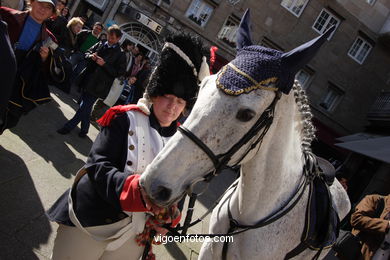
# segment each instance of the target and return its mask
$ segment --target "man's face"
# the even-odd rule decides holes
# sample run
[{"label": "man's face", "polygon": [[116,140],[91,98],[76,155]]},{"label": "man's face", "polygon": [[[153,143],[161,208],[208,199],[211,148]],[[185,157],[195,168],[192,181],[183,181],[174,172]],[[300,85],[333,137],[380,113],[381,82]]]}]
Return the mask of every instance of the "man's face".
[{"label": "man's face", "polygon": [[110,46],[111,45],[118,43],[121,37],[116,36],[116,34],[114,33],[110,33],[109,35],[108,33],[108,37],[107,40]]},{"label": "man's face", "polygon": [[41,24],[47,19],[51,16],[53,15],[53,13],[54,9],[52,4],[43,2],[32,1],[31,4],[31,10],[30,15],[37,23]]},{"label": "man's face", "polygon": [[133,48],[134,50],[134,45],[128,44],[127,46],[127,50],[128,52],[132,52]]},{"label": "man's face", "polygon": [[134,46],[132,50],[132,53],[133,55],[137,55],[139,52],[139,48],[136,46]]},{"label": "man's face", "polygon": [[93,31],[92,31],[95,36],[98,36],[102,31],[102,27],[99,25],[94,25],[93,27]]}]

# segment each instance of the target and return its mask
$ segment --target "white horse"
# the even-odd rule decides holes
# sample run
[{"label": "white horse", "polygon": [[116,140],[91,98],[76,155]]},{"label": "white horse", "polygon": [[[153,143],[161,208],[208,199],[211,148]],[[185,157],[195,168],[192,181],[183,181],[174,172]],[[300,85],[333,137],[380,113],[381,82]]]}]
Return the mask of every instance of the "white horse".
[{"label": "white horse", "polygon": [[[296,198],[297,189],[302,181],[303,171],[306,162],[304,154],[310,151],[309,145],[313,138],[310,111],[307,99],[298,82],[294,83],[293,91],[286,95],[282,94],[278,100],[280,93],[276,84],[272,82],[266,86],[254,88],[239,95],[228,95],[219,85],[221,73],[206,78],[202,83],[198,98],[190,115],[182,126],[194,135],[215,154],[224,154],[245,135],[262,115],[264,111],[275,103],[274,112],[265,112],[273,115],[273,121],[240,147],[237,151],[226,163],[228,165],[241,164],[241,173],[237,187],[229,191],[213,211],[210,221],[209,233],[220,234],[227,234],[230,226],[228,212],[228,207],[232,216],[239,224],[252,225],[279,211],[283,205]],[[180,199],[189,188],[216,168],[217,163],[213,162],[208,154],[185,134],[178,132],[170,140],[141,177],[141,184],[154,202],[163,206],[169,205]],[[294,207],[279,219],[263,227],[249,230],[234,236],[234,242],[228,244],[227,259],[281,259],[300,243],[304,225],[309,189],[305,189],[303,195]],[[330,188],[333,206],[341,219],[350,211],[350,204],[346,193],[337,179]],[[223,244],[210,242],[203,243],[198,259],[221,259]],[[307,249],[293,259],[309,259],[318,252]],[[329,249],[324,249],[321,254],[322,258]],[[248,150],[255,143],[254,149]],[[268,132],[263,130],[269,126]],[[259,142],[254,142],[260,138]]]}]

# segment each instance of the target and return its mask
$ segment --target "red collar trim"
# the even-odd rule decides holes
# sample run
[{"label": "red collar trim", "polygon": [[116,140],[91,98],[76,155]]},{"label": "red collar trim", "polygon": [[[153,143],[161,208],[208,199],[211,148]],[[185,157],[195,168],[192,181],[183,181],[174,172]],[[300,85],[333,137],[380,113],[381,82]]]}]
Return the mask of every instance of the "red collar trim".
[{"label": "red collar trim", "polygon": [[116,118],[119,115],[131,110],[133,110],[141,112],[146,115],[137,105],[132,104],[130,105],[120,105],[112,107],[98,120],[97,121],[98,124],[103,127],[108,126],[111,124],[112,120]]}]

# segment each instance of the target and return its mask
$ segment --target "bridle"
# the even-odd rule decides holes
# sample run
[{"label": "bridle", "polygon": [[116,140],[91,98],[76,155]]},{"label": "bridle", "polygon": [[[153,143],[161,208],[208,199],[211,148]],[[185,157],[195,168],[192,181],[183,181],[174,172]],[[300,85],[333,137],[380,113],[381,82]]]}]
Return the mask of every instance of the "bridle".
[{"label": "bridle", "polygon": [[[277,103],[282,95],[281,91],[277,90],[274,99],[271,104],[267,107],[259,118],[246,134],[226,152],[221,154],[216,155],[212,150],[187,128],[183,126],[178,127],[179,131],[193,141],[203,152],[207,154],[210,159],[213,163],[214,169],[190,185],[187,192],[190,194],[190,203],[188,207],[189,218],[186,217],[183,227],[172,229],[167,227],[173,236],[181,236],[185,235],[188,228],[200,222],[204,216],[190,224],[193,208],[197,194],[191,193],[192,187],[197,182],[202,181],[209,182],[225,168],[232,168],[240,164],[247,154],[261,143],[273,122],[275,109]],[[299,202],[305,191],[306,186],[310,183],[311,178],[308,179],[311,167],[305,163],[301,180],[293,196],[276,212],[265,218],[258,221],[252,225],[244,225],[239,223],[234,219],[230,210],[230,204],[231,196],[229,196],[226,202],[228,203],[228,214],[230,225],[228,232],[225,234],[194,234],[197,236],[210,236],[208,237],[234,235],[242,233],[252,229],[260,228],[270,224],[276,221],[287,214]],[[258,134],[258,137],[249,147],[248,149],[235,164],[229,166],[228,164],[233,156],[246,144]],[[225,242],[223,246],[222,255],[222,259],[226,259],[227,254],[228,244]],[[206,213],[207,215],[218,203],[219,201],[212,206]],[[181,234],[176,230],[183,230]],[[237,183],[231,187],[236,188]],[[262,130],[261,134],[258,133]]]},{"label": "bridle", "polygon": [[[214,169],[210,172],[204,175],[202,181],[209,182],[216,176],[225,168],[232,168],[236,166],[244,159],[246,155],[260,143],[261,143],[265,135],[269,129],[273,121],[274,117],[274,113],[276,105],[281,96],[281,92],[277,91],[273,101],[265,110],[259,118],[246,134],[226,152],[221,154],[215,155],[215,153],[193,133],[190,130],[183,126],[179,126],[178,130],[183,134],[193,141],[203,152],[207,154],[210,159],[213,163]],[[257,139],[252,143],[248,149],[234,165],[228,166],[228,164],[233,156],[246,144],[254,137],[259,134],[259,133],[263,128],[263,130]]]}]

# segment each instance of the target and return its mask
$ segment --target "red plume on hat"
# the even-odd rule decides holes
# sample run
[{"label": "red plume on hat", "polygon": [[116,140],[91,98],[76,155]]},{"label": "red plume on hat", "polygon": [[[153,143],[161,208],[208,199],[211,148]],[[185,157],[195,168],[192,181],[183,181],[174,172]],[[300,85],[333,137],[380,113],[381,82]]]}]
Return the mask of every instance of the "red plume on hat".
[{"label": "red plume on hat", "polygon": [[217,56],[216,58],[216,53],[218,49],[219,48],[215,46],[211,46],[210,49],[210,74],[213,74],[213,72],[212,72],[214,68],[216,62]]}]

